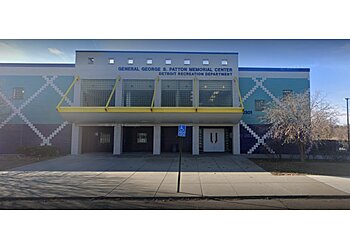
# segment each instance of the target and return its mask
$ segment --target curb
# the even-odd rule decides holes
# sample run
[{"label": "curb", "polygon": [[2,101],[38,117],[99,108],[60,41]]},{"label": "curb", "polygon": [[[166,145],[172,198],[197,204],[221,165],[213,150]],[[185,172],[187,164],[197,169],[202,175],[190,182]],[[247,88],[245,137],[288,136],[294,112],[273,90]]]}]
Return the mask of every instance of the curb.
[{"label": "curb", "polygon": [[80,200],[84,201],[107,200],[117,200],[121,201],[125,200],[129,200],[142,201],[140,200],[149,201],[161,201],[184,200],[223,200],[227,199],[234,200],[254,200],[261,199],[259,200],[288,199],[342,199],[350,199],[350,195],[274,195],[266,195],[264,196],[213,196],[191,197],[178,197],[174,196],[164,197],[108,197],[101,196],[97,197],[83,197],[79,196],[65,197],[4,197],[0,198],[0,202],[13,201],[49,201],[62,200],[60,201],[69,200]]}]

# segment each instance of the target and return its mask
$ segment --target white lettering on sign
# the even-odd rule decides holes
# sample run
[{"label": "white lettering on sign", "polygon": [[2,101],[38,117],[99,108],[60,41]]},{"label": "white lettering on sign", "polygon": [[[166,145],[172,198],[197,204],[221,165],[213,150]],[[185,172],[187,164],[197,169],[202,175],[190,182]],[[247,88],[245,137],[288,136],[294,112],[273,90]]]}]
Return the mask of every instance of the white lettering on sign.
[{"label": "white lettering on sign", "polygon": [[141,72],[155,72],[159,74],[159,75],[168,76],[177,76],[175,75],[182,76],[232,76],[233,74],[233,68],[220,68],[198,67],[162,67],[164,68],[158,67],[145,67],[131,66],[133,67],[127,66],[121,66],[117,68],[117,71]]}]

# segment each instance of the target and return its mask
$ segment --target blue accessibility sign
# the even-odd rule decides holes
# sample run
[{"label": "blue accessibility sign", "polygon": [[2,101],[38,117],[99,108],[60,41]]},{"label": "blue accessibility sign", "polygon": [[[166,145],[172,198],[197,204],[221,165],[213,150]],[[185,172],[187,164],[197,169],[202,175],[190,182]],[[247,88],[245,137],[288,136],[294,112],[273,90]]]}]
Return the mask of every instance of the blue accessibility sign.
[{"label": "blue accessibility sign", "polygon": [[186,137],[186,125],[182,125],[182,124],[178,126],[178,137]]}]

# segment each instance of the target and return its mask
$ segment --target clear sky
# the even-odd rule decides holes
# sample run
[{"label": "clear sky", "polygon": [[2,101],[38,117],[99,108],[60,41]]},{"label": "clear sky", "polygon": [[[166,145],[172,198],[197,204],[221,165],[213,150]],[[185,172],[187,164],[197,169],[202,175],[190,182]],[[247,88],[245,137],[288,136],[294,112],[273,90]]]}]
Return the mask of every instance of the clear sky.
[{"label": "clear sky", "polygon": [[338,107],[342,114],[339,119],[342,124],[346,124],[346,106],[345,97],[350,97],[350,40],[0,40],[0,62],[61,62],[74,63],[75,57],[75,50],[159,50],[182,51],[231,51],[239,53],[239,66],[258,67],[305,67],[310,68],[311,92],[320,91],[324,94],[329,101]]}]

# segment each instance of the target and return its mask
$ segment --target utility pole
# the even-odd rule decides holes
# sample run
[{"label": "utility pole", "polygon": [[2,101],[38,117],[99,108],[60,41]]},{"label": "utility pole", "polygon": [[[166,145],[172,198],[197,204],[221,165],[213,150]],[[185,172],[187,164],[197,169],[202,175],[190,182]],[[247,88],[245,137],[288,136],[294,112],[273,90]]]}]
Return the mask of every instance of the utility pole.
[{"label": "utility pole", "polygon": [[350,134],[349,119],[349,100],[350,98],[345,98],[345,99],[347,103],[347,126],[348,142],[348,152],[350,152]]},{"label": "utility pole", "polygon": [[183,140],[185,136],[186,138],[186,125],[181,124],[181,125],[178,126],[178,130],[179,146],[179,162],[178,175],[177,192],[178,194],[180,191],[180,182],[181,170],[182,158],[182,154]]},{"label": "utility pole", "polygon": [[181,171],[182,157],[182,153],[183,141],[183,137],[180,137],[179,140],[180,140],[179,147],[179,161],[178,176],[177,191],[178,194],[180,191],[180,181]]}]

